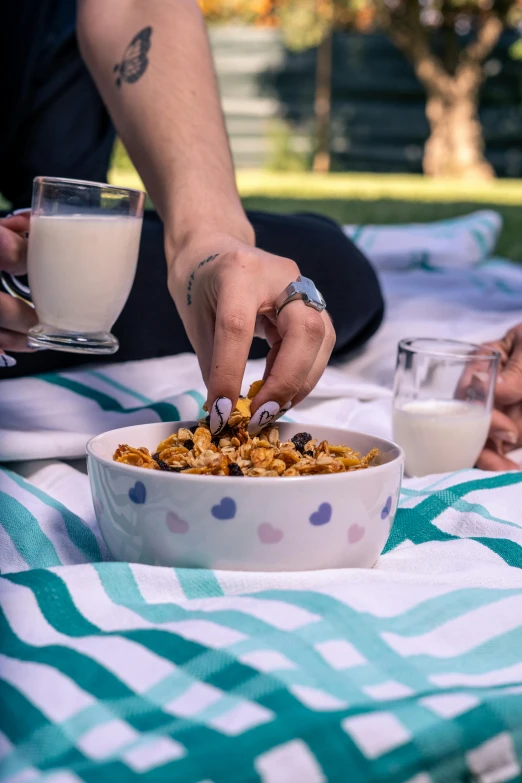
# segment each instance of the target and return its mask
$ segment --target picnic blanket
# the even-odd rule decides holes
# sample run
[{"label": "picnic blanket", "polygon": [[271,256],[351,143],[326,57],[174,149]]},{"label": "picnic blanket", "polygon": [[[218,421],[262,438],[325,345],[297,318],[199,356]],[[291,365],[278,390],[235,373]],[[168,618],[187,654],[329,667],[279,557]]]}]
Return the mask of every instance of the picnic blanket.
[{"label": "picnic blanket", "polygon": [[[386,550],[375,569],[270,574],[171,569],[111,562],[95,522],[82,455],[86,439],[99,431],[132,423],[194,417],[199,413],[204,391],[192,355],[1,382],[0,388],[0,555],[0,780],[9,782],[174,781],[181,783],[318,783],[325,781],[420,783],[522,781],[522,473],[488,474],[475,470],[405,481],[399,509]],[[394,261],[381,239],[391,228],[346,227],[359,238],[374,235],[374,253],[367,249],[380,274],[388,305],[386,321],[379,335],[344,367],[330,368],[315,393],[291,415],[304,423],[327,422],[386,436],[390,434],[390,388],[398,337],[440,335],[479,340],[496,337],[521,318],[522,269],[491,257],[499,221],[497,215],[479,213],[473,217],[429,227],[424,246],[416,228],[394,229],[402,251]],[[255,362],[248,370],[245,385],[260,374]]]}]

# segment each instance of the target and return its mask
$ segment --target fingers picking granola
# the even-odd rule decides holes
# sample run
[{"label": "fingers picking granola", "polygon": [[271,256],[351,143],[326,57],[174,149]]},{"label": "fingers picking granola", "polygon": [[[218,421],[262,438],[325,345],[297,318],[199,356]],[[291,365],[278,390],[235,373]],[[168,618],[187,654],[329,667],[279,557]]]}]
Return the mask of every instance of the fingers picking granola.
[{"label": "fingers picking granola", "polygon": [[348,446],[331,444],[325,440],[318,442],[308,431],[295,434],[289,441],[280,442],[278,426],[269,426],[257,436],[252,437],[248,432],[252,400],[261,389],[263,382],[257,381],[251,385],[247,397],[240,397],[218,435],[212,435],[208,416],[189,429],[183,427],[163,440],[152,455],[145,446],[136,448],[125,444],[119,445],[113,456],[114,461],[142,468],[188,474],[242,477],[285,477],[328,474],[367,469],[379,463],[380,454],[377,448],[362,456]]}]

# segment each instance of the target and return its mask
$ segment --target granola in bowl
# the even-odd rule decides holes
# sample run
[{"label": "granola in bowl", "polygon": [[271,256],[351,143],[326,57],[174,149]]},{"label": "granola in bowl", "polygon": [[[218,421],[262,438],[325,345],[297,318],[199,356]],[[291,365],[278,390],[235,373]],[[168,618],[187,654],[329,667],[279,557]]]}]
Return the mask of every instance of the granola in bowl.
[{"label": "granola in bowl", "polygon": [[226,476],[281,477],[331,474],[366,469],[379,463],[379,451],[375,447],[364,456],[345,445],[334,445],[325,440],[319,442],[306,432],[298,433],[289,440],[281,443],[278,426],[270,426],[256,437],[251,437],[247,432],[251,402],[262,386],[262,381],[253,383],[246,398],[241,397],[229,418],[227,425],[220,435],[213,438],[209,429],[208,416],[190,429],[183,427],[160,442],[152,455],[146,447],[134,447],[121,443],[113,454],[113,461],[147,469],[189,474]]}]

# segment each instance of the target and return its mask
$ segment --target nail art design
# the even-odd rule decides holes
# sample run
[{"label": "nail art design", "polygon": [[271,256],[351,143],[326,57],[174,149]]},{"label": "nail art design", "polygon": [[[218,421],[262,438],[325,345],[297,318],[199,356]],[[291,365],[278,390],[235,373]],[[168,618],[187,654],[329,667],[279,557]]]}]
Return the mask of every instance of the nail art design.
[{"label": "nail art design", "polygon": [[12,367],[16,365],[17,363],[16,359],[13,357],[3,353],[0,353],[0,368],[5,367]]},{"label": "nail art design", "polygon": [[292,406],[292,402],[289,402],[282,407],[279,413],[274,417],[273,422],[274,423],[280,419],[289,411]]},{"label": "nail art design", "polygon": [[225,397],[218,397],[212,405],[210,415],[210,430],[213,436],[218,435],[223,430],[227,423],[231,413],[232,408],[232,404],[231,400]]},{"label": "nail art design", "polygon": [[277,402],[273,401],[268,401],[258,409],[249,422],[247,429],[249,435],[254,436],[258,434],[263,429],[273,423],[278,413],[280,413],[280,408]]}]

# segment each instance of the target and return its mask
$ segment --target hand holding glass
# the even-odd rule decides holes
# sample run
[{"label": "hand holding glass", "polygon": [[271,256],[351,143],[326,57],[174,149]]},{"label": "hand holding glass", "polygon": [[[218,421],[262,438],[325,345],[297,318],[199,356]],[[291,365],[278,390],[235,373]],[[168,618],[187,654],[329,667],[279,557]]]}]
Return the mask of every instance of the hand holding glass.
[{"label": "hand holding glass", "polygon": [[486,442],[492,414],[496,376],[500,355],[497,351],[460,341],[421,338],[401,340],[399,344],[395,377],[393,408],[393,438],[406,450],[405,470],[409,476],[421,476],[436,473],[445,473],[473,467]]},{"label": "hand holding glass", "polygon": [[42,177],[34,179],[27,262],[30,294],[13,276],[1,275],[7,290],[35,307],[40,322],[29,331],[28,341],[29,347],[93,354],[113,354],[120,345],[110,331],[122,310],[130,292],[136,271],[143,216],[144,192],[104,184]]}]

